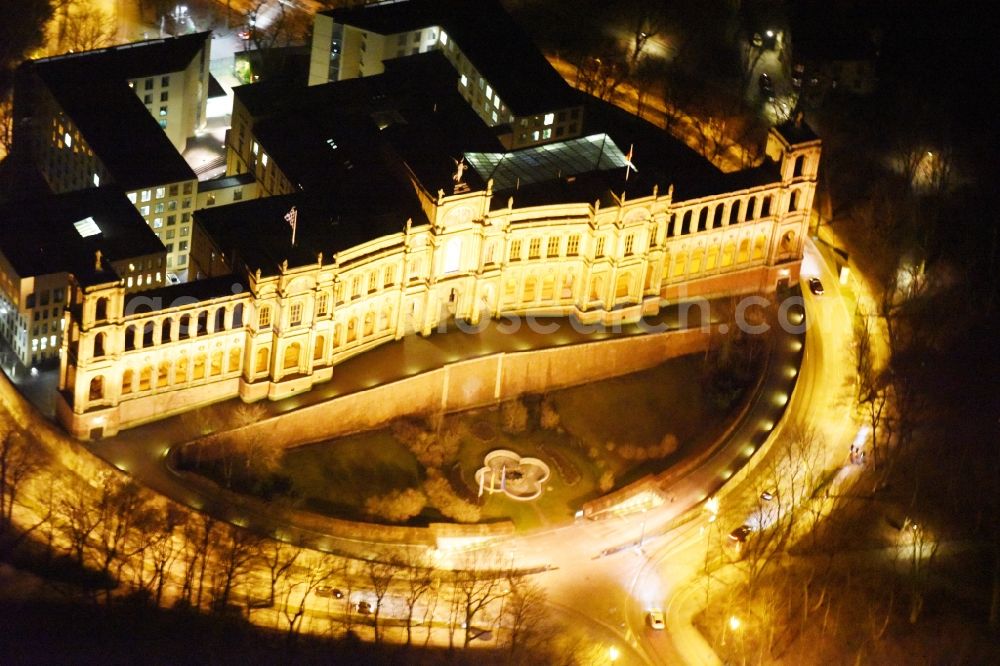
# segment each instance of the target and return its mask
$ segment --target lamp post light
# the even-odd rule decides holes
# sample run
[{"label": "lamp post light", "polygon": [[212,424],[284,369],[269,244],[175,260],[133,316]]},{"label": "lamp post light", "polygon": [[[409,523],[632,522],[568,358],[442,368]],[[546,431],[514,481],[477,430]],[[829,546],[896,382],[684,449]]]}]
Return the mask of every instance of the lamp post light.
[{"label": "lamp post light", "polygon": [[609,649],[609,659],[611,663],[616,663],[620,655],[620,652],[616,646],[611,646]]}]

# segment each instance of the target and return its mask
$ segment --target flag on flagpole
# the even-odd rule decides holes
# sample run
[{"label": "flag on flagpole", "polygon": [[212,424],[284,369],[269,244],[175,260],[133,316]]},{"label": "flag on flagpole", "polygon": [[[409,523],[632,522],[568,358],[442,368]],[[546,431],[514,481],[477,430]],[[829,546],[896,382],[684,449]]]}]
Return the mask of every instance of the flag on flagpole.
[{"label": "flag on flagpole", "polygon": [[291,227],[292,231],[292,245],[294,246],[296,241],[297,221],[297,209],[294,205],[286,215],[285,213],[284,219],[288,222]]},{"label": "flag on flagpole", "polygon": [[634,144],[630,144],[629,150],[626,156],[626,169],[625,180],[627,181],[630,173],[632,170],[636,170],[632,162],[634,149]]}]

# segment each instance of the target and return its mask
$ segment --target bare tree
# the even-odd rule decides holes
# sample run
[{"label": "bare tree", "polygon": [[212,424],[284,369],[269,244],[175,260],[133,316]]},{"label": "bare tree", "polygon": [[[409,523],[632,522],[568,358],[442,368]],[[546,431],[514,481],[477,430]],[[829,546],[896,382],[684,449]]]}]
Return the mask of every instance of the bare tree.
[{"label": "bare tree", "polygon": [[158,607],[162,600],[164,589],[172,566],[182,549],[177,538],[178,526],[182,524],[186,516],[183,510],[172,504],[168,504],[160,511],[154,528],[151,532],[155,535],[150,544],[148,550],[153,569],[151,584],[154,603]]},{"label": "bare tree", "polygon": [[276,589],[280,581],[289,577],[289,571],[301,554],[301,549],[277,539],[265,540],[260,549],[260,560],[269,573],[269,600],[272,607],[275,602]]},{"label": "bare tree", "polygon": [[[333,571],[328,561],[319,555],[309,558],[299,570],[294,578],[289,577],[285,590],[282,606],[282,613],[288,624],[288,638],[292,639],[299,634],[307,608],[307,603],[312,593],[331,577]],[[297,603],[292,602],[297,598]]]},{"label": "bare tree", "polygon": [[423,553],[418,553],[412,550],[407,550],[400,563],[402,569],[401,574],[405,585],[403,593],[403,599],[405,603],[407,612],[406,621],[406,646],[412,645],[412,632],[415,610],[420,601],[431,589],[434,581],[432,569]]},{"label": "bare tree", "polygon": [[[141,487],[129,480],[109,472],[99,481],[100,485],[95,508],[100,517],[93,533],[93,541],[100,570],[106,577],[110,578],[112,565],[117,564],[116,573],[120,573],[122,566],[137,552],[135,548],[137,543],[141,543],[133,532],[138,528],[145,527],[150,515],[148,500]],[[106,602],[111,603],[111,587],[106,589]],[[115,575],[116,580],[121,576]]]},{"label": "bare tree", "polygon": [[512,663],[523,663],[530,654],[537,653],[550,634],[548,623],[549,613],[545,606],[546,596],[542,588],[522,575],[511,575],[508,580],[511,594],[505,605],[500,621],[507,626],[506,644],[508,655],[508,660]]},{"label": "bare tree", "polygon": [[99,527],[104,517],[94,504],[93,489],[80,475],[72,474],[61,492],[56,512],[58,528],[69,543],[70,551],[79,566],[83,566],[86,551],[92,535]]},{"label": "bare tree", "polygon": [[259,557],[259,551],[262,540],[259,536],[239,526],[228,524],[223,530],[222,541],[214,549],[217,576],[214,582],[214,597],[213,602],[217,610],[225,611],[229,603],[233,588],[240,584],[250,571],[253,560]]},{"label": "bare tree", "polygon": [[382,608],[382,602],[388,592],[389,588],[399,571],[395,562],[381,560],[384,554],[378,554],[365,562],[365,571],[367,580],[372,588],[376,601],[373,615],[375,643],[379,643],[380,637],[379,619]]},{"label": "bare tree", "polygon": [[61,47],[70,51],[86,51],[106,47],[114,44],[117,31],[117,22],[114,16],[104,11],[89,0],[72,0],[64,4],[69,5],[65,12],[65,20],[61,42]]},{"label": "bare tree", "polygon": [[11,525],[14,506],[19,502],[19,495],[24,483],[33,477],[45,464],[47,457],[37,443],[27,438],[24,434],[5,424],[0,435],[0,533]]},{"label": "bare tree", "polygon": [[455,591],[464,622],[464,647],[467,648],[476,635],[477,628],[474,626],[486,609],[509,593],[506,577],[497,559],[490,559],[477,552],[467,558],[462,569],[455,572],[454,579]]}]

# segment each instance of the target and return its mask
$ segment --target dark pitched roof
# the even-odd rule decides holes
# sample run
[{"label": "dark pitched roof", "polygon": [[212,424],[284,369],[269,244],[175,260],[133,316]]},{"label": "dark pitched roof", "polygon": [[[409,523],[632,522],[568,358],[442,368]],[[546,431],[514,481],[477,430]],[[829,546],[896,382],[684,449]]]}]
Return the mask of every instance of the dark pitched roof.
[{"label": "dark pitched roof", "polygon": [[531,40],[496,0],[407,0],[333,10],[326,13],[339,23],[353,26],[385,35],[435,26],[440,26],[488,81],[515,115],[523,116],[537,114],[571,106],[574,102],[570,87],[551,66]]},{"label": "dark pitched roof", "polygon": [[[84,283],[118,279],[107,267],[107,261],[117,261],[166,251],[163,246],[138,212],[121,191],[113,188],[91,188],[70,193],[22,201],[0,207],[0,249],[20,277],[66,272],[74,273]],[[73,224],[90,217],[100,232],[84,238]],[[104,270],[95,271],[95,253],[98,249],[102,253]]]},{"label": "dark pitched roof", "polygon": [[230,274],[178,284],[169,285],[155,289],[127,294],[124,307],[124,312],[139,314],[145,312],[152,312],[214,298],[242,293],[248,290],[244,280]]},{"label": "dark pitched roof", "polygon": [[[338,207],[338,203],[320,191],[263,198],[215,208],[203,209],[195,212],[195,220],[212,239],[234,268],[240,265],[250,272],[260,270],[265,275],[275,275],[285,259],[292,266],[312,264],[317,260],[317,253],[322,252],[327,262],[337,253],[378,237],[404,231],[407,218],[412,218],[415,225],[428,223],[412,193],[407,200],[394,202],[395,207],[375,212]],[[291,245],[291,227],[284,217],[294,205],[297,211],[296,246]]]},{"label": "dark pitched roof", "polygon": [[23,65],[24,73],[33,73],[44,83],[58,103],[79,128],[87,143],[108,170],[117,185],[128,190],[196,178],[193,172],[131,88],[127,85],[128,79],[164,74],[184,69],[204,46],[209,33],[201,33],[177,38],[150,41],[27,62]]}]

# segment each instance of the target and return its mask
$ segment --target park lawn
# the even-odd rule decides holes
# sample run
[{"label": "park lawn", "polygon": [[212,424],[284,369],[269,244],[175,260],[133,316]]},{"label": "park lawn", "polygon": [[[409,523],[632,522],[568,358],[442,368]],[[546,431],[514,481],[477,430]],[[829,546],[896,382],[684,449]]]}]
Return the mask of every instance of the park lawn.
[{"label": "park lawn", "polygon": [[703,383],[703,356],[699,353],[669,360],[651,369],[619,377],[556,391],[548,395],[554,400],[563,428],[587,444],[603,447],[609,441],[618,444],[629,443],[641,446],[657,445],[666,433],[677,435],[681,448],[703,431],[706,424],[723,417],[705,399]]},{"label": "park lawn", "polygon": [[394,490],[420,486],[423,476],[421,467],[412,453],[396,440],[387,428],[290,449],[284,457],[281,471],[292,479],[294,493],[309,503],[358,508],[362,507],[366,498]]}]

